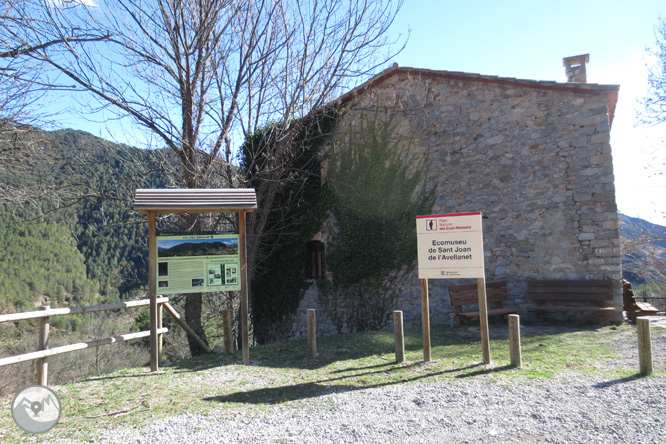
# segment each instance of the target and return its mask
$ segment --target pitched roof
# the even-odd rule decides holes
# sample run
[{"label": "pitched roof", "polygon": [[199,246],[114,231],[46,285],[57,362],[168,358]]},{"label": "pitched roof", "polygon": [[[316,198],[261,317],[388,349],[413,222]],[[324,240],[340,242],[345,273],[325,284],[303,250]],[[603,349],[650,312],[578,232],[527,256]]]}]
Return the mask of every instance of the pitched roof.
[{"label": "pitched roof", "polygon": [[402,67],[396,63],[389,68],[374,76],[364,83],[338,98],[337,103],[344,103],[378,85],[390,78],[402,74],[424,78],[439,78],[474,82],[491,83],[547,90],[572,92],[578,94],[605,94],[609,115],[609,124],[612,125],[615,110],[618,98],[619,85],[609,85],[586,83],[564,83],[552,81],[542,81],[521,79],[443,70],[436,70],[408,67]]},{"label": "pitched roof", "polygon": [[142,213],[146,213],[151,211],[165,213],[175,213],[179,212],[198,213],[237,211],[243,210],[251,211],[257,208],[256,192],[252,187],[244,189],[137,189],[135,194],[134,207]]}]

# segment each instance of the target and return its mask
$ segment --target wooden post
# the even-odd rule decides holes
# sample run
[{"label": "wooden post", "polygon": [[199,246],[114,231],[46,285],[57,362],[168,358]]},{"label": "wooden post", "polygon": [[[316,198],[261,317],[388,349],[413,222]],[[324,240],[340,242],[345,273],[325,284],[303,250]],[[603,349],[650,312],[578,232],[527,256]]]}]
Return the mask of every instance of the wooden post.
[{"label": "wooden post", "polygon": [[[158,332],[163,328],[163,304],[158,302],[157,307],[157,326]],[[163,346],[163,334],[158,333],[158,338],[157,344],[158,348],[158,359],[160,363],[164,361]]]},{"label": "wooden post", "polygon": [[637,324],[638,340],[639,354],[640,374],[645,376],[652,374],[653,371],[652,362],[651,336],[650,331],[650,321],[648,317],[636,317]]},{"label": "wooden post", "polygon": [[423,353],[425,362],[431,361],[431,352],[430,329],[429,304],[428,283],[428,279],[420,279],[421,292],[422,318]]},{"label": "wooden post", "polygon": [[222,312],[223,329],[224,341],[225,353],[232,353],[233,351],[232,331],[231,326],[231,313],[229,309],[223,309]]},{"label": "wooden post", "polygon": [[485,278],[477,278],[478,300],[481,335],[483,355],[483,360],[484,364],[490,364],[491,362],[489,340],[488,320],[487,307],[486,291]]},{"label": "wooden post", "polygon": [[314,357],[317,355],[316,332],[316,313],[315,309],[307,309],[307,333],[308,357]]},{"label": "wooden post", "polygon": [[404,333],[403,322],[403,312],[398,310],[393,311],[394,333],[395,350],[396,358],[396,363],[403,363],[405,360]]},{"label": "wooden post", "polygon": [[510,353],[510,361],[512,367],[520,368],[522,366],[521,353],[520,323],[520,316],[516,314],[508,314],[509,333]]},{"label": "wooden post", "polygon": [[249,364],[249,305],[248,290],[247,267],[246,231],[246,211],[239,211],[239,244],[241,268],[241,323],[242,355],[242,364]]},{"label": "wooden post", "polygon": [[156,255],[157,251],[156,240],[156,215],[153,210],[148,213],[149,222],[148,226],[149,236],[149,286],[150,308],[150,337],[151,353],[150,358],[151,372],[157,372],[159,369],[159,360],[158,321],[157,294],[156,269]]},{"label": "wooden post", "polygon": [[[50,325],[50,317],[45,317],[40,319],[39,344],[39,351],[47,350],[48,348]],[[39,385],[48,386],[48,357],[42,357],[37,362],[37,377]],[[42,306],[40,310],[49,310],[51,306]]]}]

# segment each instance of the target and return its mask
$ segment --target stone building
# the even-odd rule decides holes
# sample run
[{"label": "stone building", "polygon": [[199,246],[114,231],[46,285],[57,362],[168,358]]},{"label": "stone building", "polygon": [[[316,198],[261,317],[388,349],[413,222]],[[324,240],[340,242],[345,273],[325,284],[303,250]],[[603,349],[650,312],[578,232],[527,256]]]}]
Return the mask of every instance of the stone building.
[{"label": "stone building", "polygon": [[[621,308],[621,252],[610,141],[610,134],[619,86],[586,83],[585,66],[589,55],[564,58],[568,82],[535,81],[458,72],[442,71],[392,66],[338,100],[353,110],[383,104],[407,116],[408,130],[417,137],[419,150],[431,159],[430,179],[436,181],[437,200],[432,214],[441,214],[479,211],[483,212],[486,280],[506,280],[514,306],[525,305],[527,279],[614,279],[619,281],[614,302]],[[453,281],[439,280],[431,283],[431,323],[451,323],[452,315],[447,286]],[[414,275],[394,308],[404,311],[406,324],[420,325],[420,298],[418,278]],[[294,327],[295,332],[302,331],[303,309],[317,307],[317,292],[310,291],[302,303]],[[318,323],[326,334],[337,330],[318,313]]]}]

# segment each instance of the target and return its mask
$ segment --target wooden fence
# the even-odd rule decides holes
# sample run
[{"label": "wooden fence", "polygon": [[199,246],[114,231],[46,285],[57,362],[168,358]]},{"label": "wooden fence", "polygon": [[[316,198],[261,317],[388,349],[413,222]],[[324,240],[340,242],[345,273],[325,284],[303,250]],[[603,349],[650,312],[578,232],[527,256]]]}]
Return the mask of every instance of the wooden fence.
[{"label": "wooden fence", "polygon": [[[37,383],[46,386],[48,381],[48,357],[55,355],[121,342],[149,337],[151,332],[147,331],[126,334],[113,337],[57,347],[48,349],[49,333],[49,322],[51,317],[82,313],[89,313],[109,310],[131,308],[150,305],[150,299],[140,300],[100,305],[69,308],[57,308],[53,309],[45,305],[41,310],[37,311],[0,315],[0,323],[34,319],[40,319],[38,351],[8,357],[0,358],[0,366],[8,365],[33,360],[38,360],[37,367]],[[160,296],[157,300],[159,316],[157,329],[159,349],[159,355],[161,356],[162,335],[167,332],[167,328],[162,328],[162,307],[164,306],[172,316],[177,316],[168,302],[168,298]]]}]

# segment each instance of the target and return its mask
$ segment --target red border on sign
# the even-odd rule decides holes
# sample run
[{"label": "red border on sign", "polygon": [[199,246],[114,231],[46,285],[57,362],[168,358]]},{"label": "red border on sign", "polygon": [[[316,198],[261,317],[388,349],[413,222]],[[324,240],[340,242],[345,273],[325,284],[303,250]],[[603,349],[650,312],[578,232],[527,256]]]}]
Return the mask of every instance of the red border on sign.
[{"label": "red border on sign", "polygon": [[475,212],[471,213],[460,213],[450,214],[430,215],[424,215],[416,216],[417,219],[424,218],[429,218],[446,217],[465,216],[478,215],[483,214],[480,212]]}]

